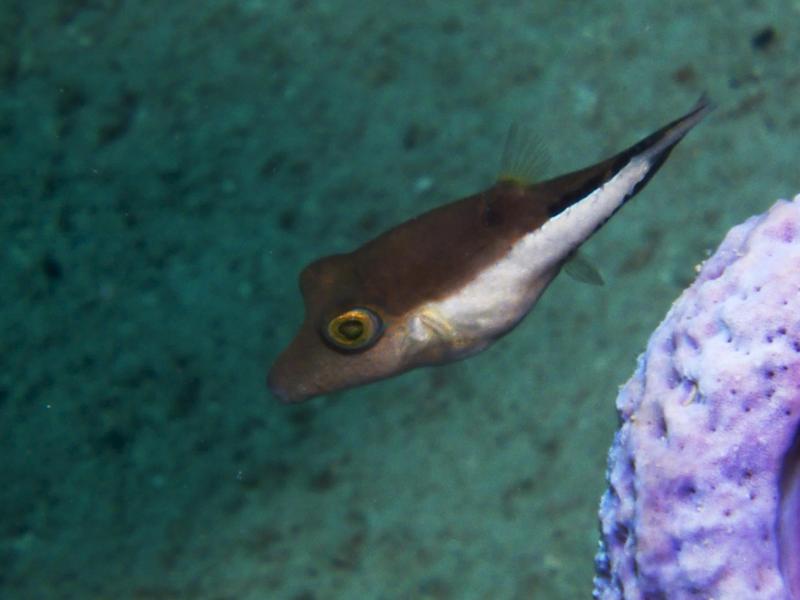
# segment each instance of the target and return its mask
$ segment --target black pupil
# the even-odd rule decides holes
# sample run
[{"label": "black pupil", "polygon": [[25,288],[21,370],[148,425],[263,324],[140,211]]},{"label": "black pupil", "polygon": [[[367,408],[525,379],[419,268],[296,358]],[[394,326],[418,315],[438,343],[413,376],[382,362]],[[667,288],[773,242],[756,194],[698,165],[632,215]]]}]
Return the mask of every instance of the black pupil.
[{"label": "black pupil", "polygon": [[357,320],[348,320],[341,324],[338,329],[339,333],[348,340],[353,341],[358,339],[363,334],[364,328],[363,324]]}]

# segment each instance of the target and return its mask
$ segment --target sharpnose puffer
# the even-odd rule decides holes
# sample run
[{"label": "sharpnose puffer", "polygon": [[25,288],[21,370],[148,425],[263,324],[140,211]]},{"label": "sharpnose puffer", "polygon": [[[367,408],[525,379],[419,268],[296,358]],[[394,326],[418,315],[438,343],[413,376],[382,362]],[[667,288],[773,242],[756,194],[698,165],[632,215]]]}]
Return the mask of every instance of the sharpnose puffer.
[{"label": "sharpnose puffer", "polygon": [[268,386],[278,398],[289,403],[387,378],[420,366],[444,364],[476,353],[516,327],[576,250],[651,179],[678,142],[711,110],[708,102],[702,98],[691,111],[616,155],[590,167],[534,184],[508,172],[488,189],[422,214],[384,233],[350,253],[324,257],[308,265],[300,274],[300,286],[305,304],[305,319],[292,343],[278,357],[268,376]]}]

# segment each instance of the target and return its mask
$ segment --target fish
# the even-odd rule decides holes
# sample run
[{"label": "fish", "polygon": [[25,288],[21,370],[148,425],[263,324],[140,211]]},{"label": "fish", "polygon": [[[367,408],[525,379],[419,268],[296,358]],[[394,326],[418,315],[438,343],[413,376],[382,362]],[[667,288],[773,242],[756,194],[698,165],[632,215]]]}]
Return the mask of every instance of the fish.
[{"label": "fish", "polygon": [[[517,173],[504,171],[491,187],[415,217],[383,233],[351,252],[322,257],[305,267],[298,278],[306,315],[295,337],[275,361],[267,377],[268,388],[280,400],[289,404],[384,379],[421,367],[440,365],[475,355],[509,332],[529,313],[553,279],[576,254],[580,246],[648,183],[681,139],[714,108],[704,95],[690,111],[614,156],[588,167],[536,183]],[[589,281],[597,279],[591,269],[577,268]]]}]

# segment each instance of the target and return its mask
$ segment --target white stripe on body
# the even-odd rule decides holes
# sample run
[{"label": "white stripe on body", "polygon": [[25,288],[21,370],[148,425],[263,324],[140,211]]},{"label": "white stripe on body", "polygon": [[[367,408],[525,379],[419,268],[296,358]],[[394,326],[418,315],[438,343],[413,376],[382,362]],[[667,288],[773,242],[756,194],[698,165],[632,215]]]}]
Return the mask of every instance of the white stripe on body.
[{"label": "white stripe on body", "polygon": [[472,347],[478,340],[485,339],[487,343],[515,325],[532,306],[555,275],[555,269],[603,223],[607,220],[651,169],[651,162],[647,159],[654,154],[650,151],[633,158],[608,182],[519,240],[505,256],[481,272],[471,281],[444,300],[428,303],[420,307],[411,320],[408,332],[415,345],[436,339],[445,340],[457,347],[464,347],[477,351],[485,346]]}]

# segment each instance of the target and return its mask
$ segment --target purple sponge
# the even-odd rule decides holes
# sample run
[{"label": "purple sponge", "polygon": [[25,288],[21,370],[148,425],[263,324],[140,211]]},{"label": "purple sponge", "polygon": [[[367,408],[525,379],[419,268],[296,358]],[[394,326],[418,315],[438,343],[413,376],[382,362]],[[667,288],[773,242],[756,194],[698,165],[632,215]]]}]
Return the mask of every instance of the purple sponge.
[{"label": "purple sponge", "polygon": [[600,505],[601,540],[596,562],[595,599],[658,600],[707,599],[722,600],[800,600],[800,292],[800,198],[777,202],[766,214],[754,217],[731,230],[716,253],[704,263],[696,281],[681,295],[652,336],[631,380],[621,390],[616,402],[621,424],[610,451],[607,477],[609,485]]}]

